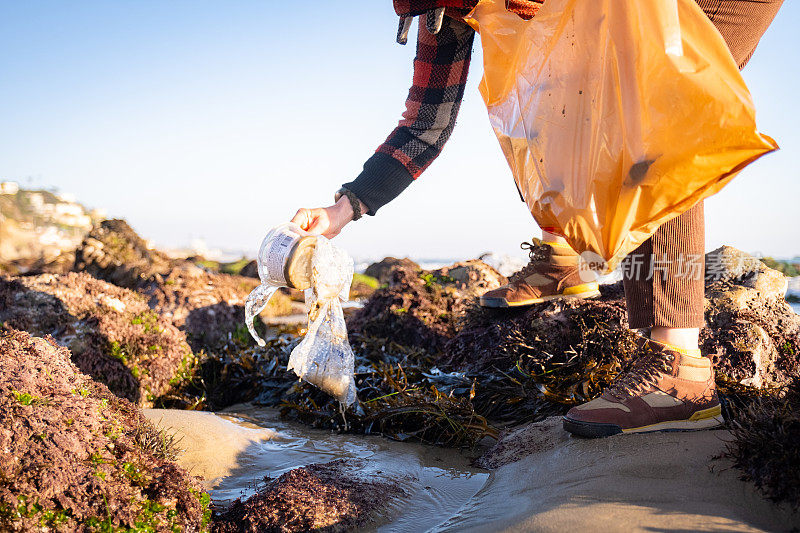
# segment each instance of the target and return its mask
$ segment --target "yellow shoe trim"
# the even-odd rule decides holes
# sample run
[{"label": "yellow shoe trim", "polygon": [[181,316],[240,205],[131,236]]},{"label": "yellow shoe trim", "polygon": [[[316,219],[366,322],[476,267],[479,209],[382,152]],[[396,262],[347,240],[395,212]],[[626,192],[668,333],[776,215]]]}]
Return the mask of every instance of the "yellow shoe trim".
[{"label": "yellow shoe trim", "polygon": [[673,430],[690,430],[711,429],[719,427],[724,425],[724,419],[721,414],[721,406],[718,406],[696,412],[689,419],[681,420],[667,421],[639,427],[625,429],[621,430],[626,434],[635,433],[644,433],[656,431]]},{"label": "yellow shoe trim", "polygon": [[588,283],[572,286],[565,288],[562,292],[563,295],[569,295],[587,292],[599,291],[599,285],[597,281]]},{"label": "yellow shoe trim", "polygon": [[689,419],[691,421],[696,421],[703,420],[721,415],[721,405],[717,405],[717,406],[695,412]]}]

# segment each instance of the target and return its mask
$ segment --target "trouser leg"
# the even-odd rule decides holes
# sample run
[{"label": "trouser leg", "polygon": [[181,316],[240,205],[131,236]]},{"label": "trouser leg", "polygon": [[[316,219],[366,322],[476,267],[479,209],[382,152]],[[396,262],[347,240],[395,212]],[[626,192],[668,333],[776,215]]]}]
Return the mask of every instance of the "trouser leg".
[{"label": "trouser leg", "polygon": [[[623,279],[627,303],[629,324],[633,329],[653,327],[696,328],[704,326],[703,309],[704,287],[704,215],[702,201],[686,212],[662,225],[654,234],[623,261]],[[783,0],[695,0],[722,35],[740,69],[747,64],[761,38],[782,5]]]}]

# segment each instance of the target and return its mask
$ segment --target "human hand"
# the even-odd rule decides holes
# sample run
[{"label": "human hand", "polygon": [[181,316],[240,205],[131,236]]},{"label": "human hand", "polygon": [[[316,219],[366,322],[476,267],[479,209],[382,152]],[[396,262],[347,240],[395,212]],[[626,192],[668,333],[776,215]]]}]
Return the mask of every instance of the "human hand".
[{"label": "human hand", "polygon": [[[353,214],[353,210],[349,200],[346,196],[342,196],[334,205],[323,208],[302,208],[297,211],[291,221],[297,224],[304,230],[312,234],[318,235],[322,235],[330,239],[339,234],[346,224],[352,221]],[[362,203],[362,212],[367,212],[367,207]]]}]

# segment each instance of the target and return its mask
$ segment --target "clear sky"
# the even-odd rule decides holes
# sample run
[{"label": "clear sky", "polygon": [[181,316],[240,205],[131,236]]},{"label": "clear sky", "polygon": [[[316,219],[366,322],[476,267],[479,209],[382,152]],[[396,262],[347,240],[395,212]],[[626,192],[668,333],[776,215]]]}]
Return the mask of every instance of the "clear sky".
[{"label": "clear sky", "polygon": [[[200,236],[211,246],[255,251],[266,229],[291,217],[297,208],[327,205],[342,182],[350,181],[399,119],[410,82],[414,47],[394,43],[397,21],[390,0],[279,2],[274,0],[223,2],[197,0],[35,1],[0,0],[0,177],[32,187],[54,187],[76,195],[81,202],[127,219],[142,235],[161,245],[178,246]],[[353,224],[337,240],[356,257],[407,255],[424,258],[472,257],[488,249],[519,254],[518,243],[534,234],[535,226],[517,192],[489,124],[477,86],[482,73],[480,47],[476,42],[470,79],[457,127],[442,155],[405,194],[373,216]],[[800,85],[800,1],[788,0],[744,73],[757,105],[760,129],[776,138],[783,149],[753,164],[707,204],[707,248],[727,243],[749,251],[778,256],[800,256],[800,107],[797,96]]]}]

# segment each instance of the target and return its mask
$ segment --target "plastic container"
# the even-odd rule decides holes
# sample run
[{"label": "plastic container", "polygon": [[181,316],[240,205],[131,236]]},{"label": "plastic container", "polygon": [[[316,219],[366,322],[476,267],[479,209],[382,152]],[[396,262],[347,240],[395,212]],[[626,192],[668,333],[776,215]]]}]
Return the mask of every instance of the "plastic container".
[{"label": "plastic container", "polygon": [[245,305],[245,321],[249,332],[261,347],[266,343],[259,337],[254,328],[253,319],[265,309],[274,293],[281,287],[289,287],[301,290],[305,290],[311,287],[311,263],[318,238],[300,228],[297,224],[289,222],[272,228],[262,241],[257,260],[257,266],[261,284],[248,295]]},{"label": "plastic container", "polygon": [[345,251],[338,248],[324,237],[311,235],[292,223],[284,223],[270,230],[262,242],[258,256],[257,264],[261,284],[250,293],[245,304],[245,321],[250,333],[261,347],[266,343],[257,335],[253,323],[254,318],[265,308],[273,294],[282,286],[304,290],[309,313],[309,325],[307,333],[290,355],[288,368],[293,371],[302,379],[320,388],[336,398],[346,407],[357,400],[354,378],[354,356],[348,340],[341,302],[348,300],[353,274],[353,261]]},{"label": "plastic container", "polygon": [[316,237],[303,230],[296,224],[289,222],[277,226],[268,232],[261,245],[257,262],[259,275],[262,283],[283,287],[289,287],[304,290],[310,287],[311,269],[311,261],[316,243]]}]

